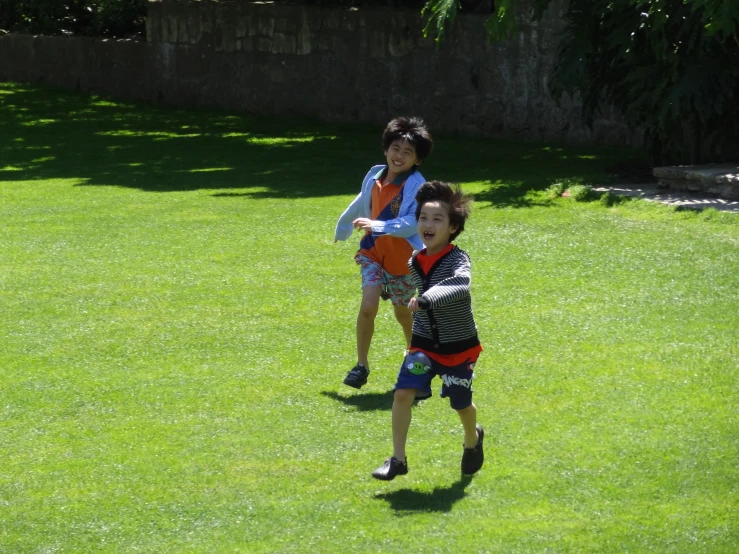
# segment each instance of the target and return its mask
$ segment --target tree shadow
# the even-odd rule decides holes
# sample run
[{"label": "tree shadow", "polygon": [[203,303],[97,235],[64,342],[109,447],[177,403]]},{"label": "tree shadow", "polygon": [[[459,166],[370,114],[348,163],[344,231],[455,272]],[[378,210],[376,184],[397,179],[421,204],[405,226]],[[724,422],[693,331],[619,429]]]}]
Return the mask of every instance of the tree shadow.
[{"label": "tree shadow", "polygon": [[[184,110],[115,101],[44,87],[5,83],[0,85],[0,181],[74,179],[78,186],[118,186],[153,192],[212,190],[212,197],[224,199],[298,198],[356,194],[367,168],[385,162],[380,143],[381,128],[353,125],[331,125],[303,119],[280,119],[216,111]],[[526,192],[545,189],[555,180],[565,178],[602,182],[609,179],[606,168],[635,155],[631,150],[590,147],[565,147],[542,143],[521,143],[481,138],[438,136],[431,156],[421,166],[425,177],[461,183],[482,182],[484,188],[475,200],[501,207],[528,207],[552,202],[531,199]]]},{"label": "tree shadow", "polygon": [[[356,193],[365,171],[372,165],[383,161],[378,137],[372,137],[360,129],[341,129],[307,120],[291,119],[278,120],[248,115],[211,111],[189,111],[113,101],[41,87],[0,83],[0,181],[24,181],[54,179],[74,179],[82,186],[118,186],[156,192],[211,190],[221,193],[236,188],[240,195],[263,198],[317,197]],[[341,145],[341,155],[337,155],[337,145]]]},{"label": "tree shadow", "polygon": [[462,475],[458,481],[448,487],[436,487],[430,492],[418,491],[410,489],[402,489],[388,493],[375,494],[376,499],[387,501],[392,509],[399,513],[404,512],[450,512],[453,506],[467,495],[466,489],[472,480],[472,476]]},{"label": "tree shadow", "polygon": [[640,164],[641,154],[630,148],[555,144],[548,142],[521,142],[463,137],[443,137],[435,143],[433,158],[428,165],[433,163],[435,179],[453,182],[483,182],[483,190],[475,194],[475,201],[495,207],[524,208],[535,206],[555,206],[554,201],[541,195],[529,195],[529,191],[544,191],[556,182],[566,180],[598,185],[615,181],[621,177],[619,172],[612,170],[629,164]]}]

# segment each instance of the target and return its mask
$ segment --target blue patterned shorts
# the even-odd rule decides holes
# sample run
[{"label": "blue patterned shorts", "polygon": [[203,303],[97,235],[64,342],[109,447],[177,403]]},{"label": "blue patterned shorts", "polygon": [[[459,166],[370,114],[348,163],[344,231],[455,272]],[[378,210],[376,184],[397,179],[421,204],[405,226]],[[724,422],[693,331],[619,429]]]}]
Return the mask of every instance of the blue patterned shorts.
[{"label": "blue patterned shorts", "polygon": [[415,285],[411,275],[393,275],[387,272],[375,261],[362,254],[357,254],[354,259],[360,267],[362,282],[362,288],[369,286],[380,286],[382,289],[382,299],[390,299],[394,306],[407,306],[409,302],[415,295]]}]

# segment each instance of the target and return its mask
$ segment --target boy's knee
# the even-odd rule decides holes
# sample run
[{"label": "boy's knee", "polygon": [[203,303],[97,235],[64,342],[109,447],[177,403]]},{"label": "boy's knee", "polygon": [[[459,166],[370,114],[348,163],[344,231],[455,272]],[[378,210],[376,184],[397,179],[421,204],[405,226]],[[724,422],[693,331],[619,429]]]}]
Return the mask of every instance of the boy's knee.
[{"label": "boy's knee", "polygon": [[416,389],[396,389],[394,395],[394,402],[405,405],[411,405],[415,399],[416,395]]},{"label": "boy's knee", "polygon": [[373,317],[377,314],[379,307],[381,290],[380,287],[366,287],[362,289],[362,297],[360,305],[360,312],[361,314]]},{"label": "boy's knee", "polygon": [[359,314],[361,317],[374,319],[378,312],[379,308],[379,304],[375,304],[370,301],[364,301],[364,299],[360,305]]},{"label": "boy's knee", "polygon": [[457,411],[460,416],[462,416],[466,414],[471,413],[476,411],[476,406],[472,403],[470,403],[464,407],[460,408],[453,406],[453,408]]},{"label": "boy's knee", "polygon": [[394,305],[394,311],[396,318],[400,321],[413,320],[413,315],[411,311],[405,306]]}]

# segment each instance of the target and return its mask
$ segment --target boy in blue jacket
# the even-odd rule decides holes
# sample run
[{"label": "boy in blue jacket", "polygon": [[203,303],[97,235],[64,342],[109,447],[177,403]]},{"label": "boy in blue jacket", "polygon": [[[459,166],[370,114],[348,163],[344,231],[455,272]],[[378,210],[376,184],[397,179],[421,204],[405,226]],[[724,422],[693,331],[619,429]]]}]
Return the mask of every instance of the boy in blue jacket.
[{"label": "boy in blue jacket", "polygon": [[416,193],[425,180],[417,169],[432,149],[433,140],[423,120],[415,117],[399,117],[390,121],[383,132],[382,141],[386,164],[372,167],[363,180],[361,191],[340,217],[335,230],[335,241],[348,239],[356,229],[363,233],[355,260],[360,267],[362,282],[362,297],[356,324],[357,363],[347,374],[343,384],[359,389],[366,383],[370,372],[368,358],[371,341],[374,333],[374,324],[381,298],[391,300],[396,318],[403,329],[406,345],[410,345],[413,317],[407,306],[414,293],[414,286],[407,264],[413,251],[423,246],[417,233],[416,208]]}]

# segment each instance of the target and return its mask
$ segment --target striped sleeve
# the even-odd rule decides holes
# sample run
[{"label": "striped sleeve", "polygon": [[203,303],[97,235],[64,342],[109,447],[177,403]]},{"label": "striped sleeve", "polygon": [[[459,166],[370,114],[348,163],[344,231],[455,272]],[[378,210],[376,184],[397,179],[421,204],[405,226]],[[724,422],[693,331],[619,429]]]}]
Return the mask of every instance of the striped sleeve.
[{"label": "striped sleeve", "polygon": [[461,300],[470,296],[471,278],[471,264],[467,255],[461,252],[457,251],[457,255],[449,257],[445,262],[453,265],[448,270],[452,275],[431,286],[423,295],[423,296],[429,303],[431,309],[447,305]]}]

